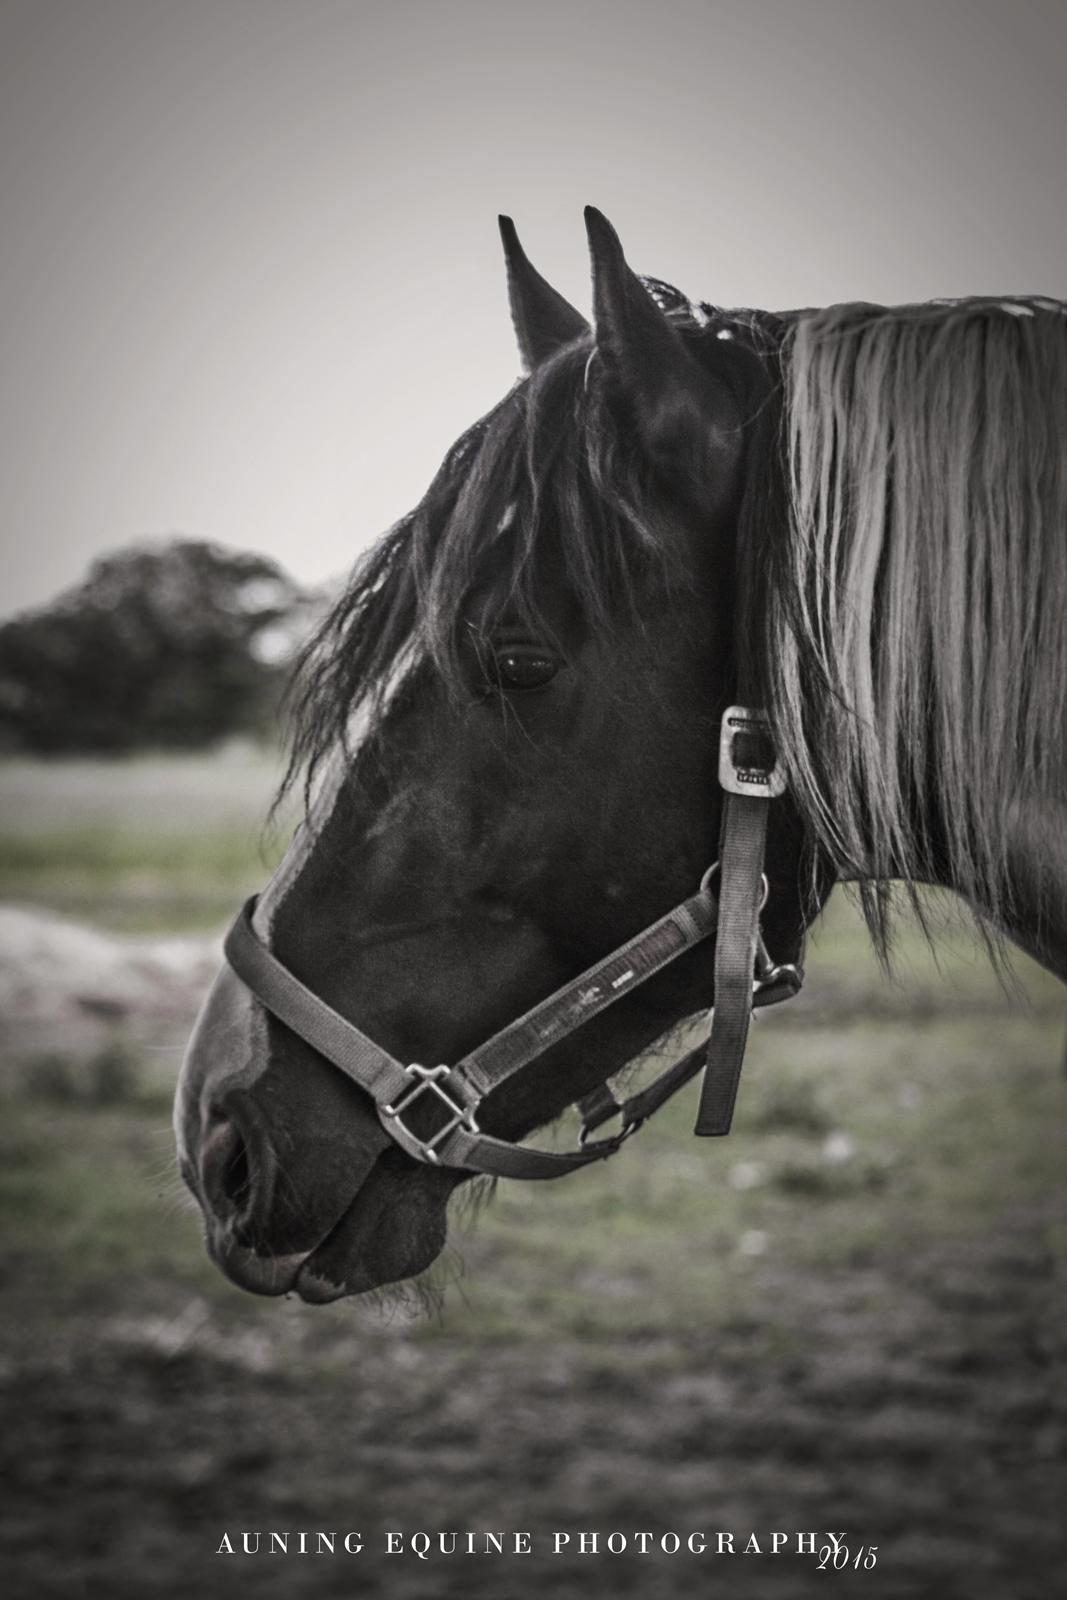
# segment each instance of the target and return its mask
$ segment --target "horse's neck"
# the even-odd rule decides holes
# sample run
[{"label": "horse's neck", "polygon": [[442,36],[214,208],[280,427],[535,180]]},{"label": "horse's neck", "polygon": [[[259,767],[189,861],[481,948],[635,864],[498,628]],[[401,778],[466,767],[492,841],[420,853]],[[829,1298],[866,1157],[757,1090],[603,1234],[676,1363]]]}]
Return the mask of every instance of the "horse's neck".
[{"label": "horse's neck", "polygon": [[1038,962],[1067,983],[1067,801],[1043,799],[1017,802],[1010,817],[1009,862],[1015,899],[1010,918],[1005,921],[1004,932]]}]

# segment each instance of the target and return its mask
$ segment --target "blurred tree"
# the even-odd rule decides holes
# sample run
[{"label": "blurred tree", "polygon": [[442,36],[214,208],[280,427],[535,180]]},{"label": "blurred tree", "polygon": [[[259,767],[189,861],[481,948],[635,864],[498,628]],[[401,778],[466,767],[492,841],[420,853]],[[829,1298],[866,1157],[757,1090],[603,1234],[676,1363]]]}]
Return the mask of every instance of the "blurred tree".
[{"label": "blurred tree", "polygon": [[96,560],[85,582],[48,607],[17,617],[0,627],[0,741],[9,746],[39,752],[120,752],[142,747],[198,747],[234,733],[265,734],[272,726],[288,660],[308,621],[308,596],[270,559],[201,542],[176,541],[163,546],[134,547]]}]

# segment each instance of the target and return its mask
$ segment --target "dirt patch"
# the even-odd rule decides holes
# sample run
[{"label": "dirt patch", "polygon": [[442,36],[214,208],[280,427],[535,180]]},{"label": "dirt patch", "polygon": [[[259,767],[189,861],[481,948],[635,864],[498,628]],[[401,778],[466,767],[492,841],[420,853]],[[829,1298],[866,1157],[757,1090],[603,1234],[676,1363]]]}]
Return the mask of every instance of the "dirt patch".
[{"label": "dirt patch", "polygon": [[[343,1596],[370,1592],[401,1600],[444,1595],[705,1595],[711,1592],[800,1600],[835,1584],[838,1593],[976,1600],[1048,1600],[1064,1560],[1064,1305],[1044,1239],[1058,1218],[1030,1212],[1009,1218],[996,1236],[962,1250],[930,1249],[892,1278],[883,1268],[825,1274],[819,1284],[783,1274],[769,1292],[788,1299],[791,1347],[774,1359],[762,1345],[769,1323],[731,1327],[706,1340],[693,1328],[657,1344],[615,1339],[601,1314],[596,1338],[534,1345],[522,1340],[471,1345],[408,1319],[381,1327],[349,1307],[324,1320],[295,1306],[279,1307],[273,1340],[261,1320],[253,1330],[198,1295],[148,1315],[134,1304],[80,1317],[52,1347],[7,1358],[4,1480],[8,1571],[21,1572],[26,1595]],[[752,1532],[767,1552],[771,1533],[845,1531],[852,1548],[879,1546],[874,1573],[818,1573],[811,1557],[638,1553],[631,1536],[731,1532],[739,1548]],[[382,1554],[386,1532],[529,1530],[535,1549],[528,1556]],[[357,1530],[364,1551],[327,1557],[216,1555],[224,1533]],[[552,1532],[627,1534],[626,1554],[550,1555]]]},{"label": "dirt patch", "polygon": [[117,1021],[185,1017],[194,1009],[221,963],[221,940],[213,937],[123,938],[34,908],[3,905],[0,909],[0,1010],[9,1026],[101,1019]]}]

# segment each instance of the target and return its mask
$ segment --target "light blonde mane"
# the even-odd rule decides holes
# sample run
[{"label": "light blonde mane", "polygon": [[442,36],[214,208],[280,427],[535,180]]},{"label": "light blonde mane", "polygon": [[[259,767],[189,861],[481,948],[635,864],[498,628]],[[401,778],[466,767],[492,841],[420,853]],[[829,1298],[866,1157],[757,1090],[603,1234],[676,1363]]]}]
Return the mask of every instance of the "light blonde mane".
[{"label": "light blonde mane", "polygon": [[840,868],[866,882],[867,911],[876,939],[886,939],[879,882],[947,880],[996,923],[1011,909],[1008,820],[1018,800],[1067,795],[1067,308],[1051,301],[1023,297],[886,308],[850,304],[799,316],[783,350],[790,529],[786,564],[773,588],[766,671],[778,741],[800,809]]}]

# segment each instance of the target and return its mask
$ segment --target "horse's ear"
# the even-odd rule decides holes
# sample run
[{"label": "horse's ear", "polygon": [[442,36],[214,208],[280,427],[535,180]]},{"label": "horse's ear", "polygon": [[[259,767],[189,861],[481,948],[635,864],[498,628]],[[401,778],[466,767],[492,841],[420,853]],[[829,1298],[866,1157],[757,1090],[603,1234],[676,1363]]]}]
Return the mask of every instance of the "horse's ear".
[{"label": "horse's ear", "polygon": [[617,232],[599,210],[590,205],[584,209],[593,270],[596,349],[626,399],[652,454],[685,458],[702,478],[710,467],[726,465],[740,453],[739,409],[730,388],[696,362],[680,336],[626,261]]},{"label": "horse's ear", "polygon": [[507,267],[510,309],[525,370],[530,371],[563,346],[588,333],[589,325],[585,318],[536,271],[523,250],[512,219],[503,215],[498,218]]}]

